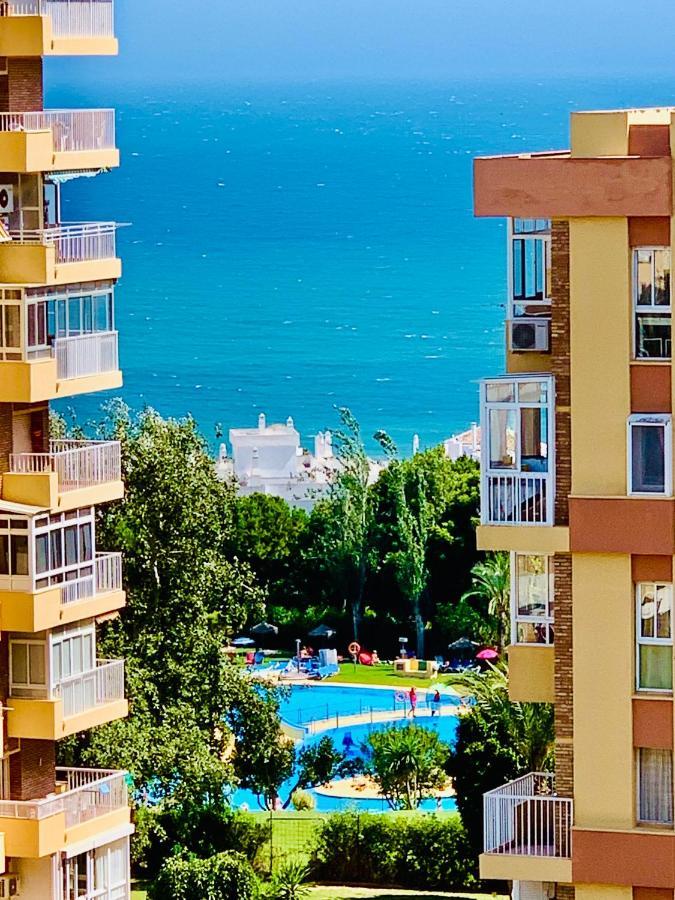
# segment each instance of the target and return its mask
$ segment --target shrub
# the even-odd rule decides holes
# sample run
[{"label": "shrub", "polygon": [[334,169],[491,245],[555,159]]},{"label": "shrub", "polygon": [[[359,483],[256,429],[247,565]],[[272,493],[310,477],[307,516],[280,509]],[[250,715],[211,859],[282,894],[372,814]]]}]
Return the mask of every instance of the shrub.
[{"label": "shrub", "polygon": [[196,857],[175,856],[165,860],[157,877],[150,887],[149,900],[231,900],[254,900],[258,892],[257,879],[250,864],[243,855],[232,852],[224,852],[207,859],[200,859]]},{"label": "shrub", "polygon": [[419,814],[408,816],[347,813],[334,814],[323,821],[318,831],[311,861],[312,870],[317,880],[336,882],[376,884],[393,884],[419,890],[435,890],[471,886],[475,881],[475,860],[459,816],[442,816]]},{"label": "shrub", "polygon": [[301,860],[291,858],[281,862],[274,873],[266,895],[273,900],[300,900],[309,895],[310,891],[309,879],[310,871],[306,863]]},{"label": "shrub", "polygon": [[238,812],[214,806],[184,803],[165,809],[137,810],[135,818],[138,836],[134,842],[134,860],[138,868],[138,874],[150,880],[157,876],[163,861],[177,851],[186,854],[194,854],[202,858],[209,858],[219,853],[232,850],[241,853],[253,863],[259,850],[269,838],[269,823],[257,821],[250,813]]},{"label": "shrub", "polygon": [[307,791],[300,789],[296,789],[291,796],[291,802],[295,810],[300,811],[309,811],[314,809],[316,804],[314,796]]}]

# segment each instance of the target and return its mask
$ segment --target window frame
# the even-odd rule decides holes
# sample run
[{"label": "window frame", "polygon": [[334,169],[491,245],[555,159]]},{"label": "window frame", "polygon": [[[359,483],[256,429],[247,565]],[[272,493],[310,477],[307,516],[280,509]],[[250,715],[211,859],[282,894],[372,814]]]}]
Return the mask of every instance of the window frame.
[{"label": "window frame", "polygon": [[[551,555],[539,553],[526,553],[518,551],[512,551],[510,555],[510,562],[511,576],[510,580],[511,598],[511,643],[518,646],[541,647],[554,647],[554,618],[555,610],[554,587],[554,576]],[[518,568],[518,557],[529,557],[541,557],[545,562],[545,572],[547,587],[547,592],[545,600],[545,615],[541,616],[519,615]],[[527,624],[545,626],[546,641],[542,642],[518,641],[518,627],[520,623]]]},{"label": "window frame", "polygon": [[[641,694],[650,694],[673,695],[673,688],[662,688],[644,687],[640,685],[640,646],[671,646],[671,654],[672,680],[675,685],[675,664],[672,659],[673,637],[673,583],[662,581],[651,582],[647,581],[635,582],[634,589],[635,621],[635,691]],[[640,594],[641,588],[647,585],[651,585],[656,597],[656,589],[662,587],[669,587],[671,600],[671,614],[670,629],[671,633],[669,638],[643,637],[642,633],[641,598]]]},{"label": "window frame", "polygon": [[[48,641],[25,637],[16,636],[9,639],[9,693],[11,697],[32,699],[30,698],[47,699],[50,695],[50,674],[49,670],[50,664],[48,648]],[[14,681],[14,662],[13,651],[16,646],[26,646],[27,662],[27,675],[28,679],[26,683],[19,683]],[[43,683],[30,681],[30,649],[33,645],[41,648],[43,652],[43,663],[45,678]]]},{"label": "window frame", "polygon": [[[635,799],[636,803],[635,812],[635,818],[637,825],[671,831],[675,828],[675,799],[671,794],[671,818],[670,822],[664,822],[656,820],[647,819],[643,819],[640,814],[642,802],[642,793],[641,789],[642,779],[642,761],[641,756],[643,752],[654,752],[656,748],[640,747],[635,747]],[[674,757],[672,749],[663,748],[655,751],[658,752],[667,752],[670,754],[671,792],[675,786],[675,778],[673,775],[673,761]]]},{"label": "window frame", "polygon": [[[672,253],[671,257],[670,278],[670,301],[668,305],[657,305],[653,303],[646,305],[639,303],[639,272],[638,253],[647,251],[653,254],[657,251],[666,251],[670,252],[671,248],[666,245],[641,245],[632,249],[631,307],[632,311],[632,359],[637,360],[672,360],[672,295],[673,291],[672,278]],[[639,335],[638,322],[639,316],[648,314],[664,318],[668,317],[671,331],[671,353],[667,356],[641,356],[638,352],[638,343]],[[653,255],[652,260],[652,300],[654,295],[655,271],[655,260]]]},{"label": "window frame", "polygon": [[[654,413],[637,413],[629,416],[627,422],[627,496],[648,497],[672,497],[672,416],[668,414]],[[634,490],[632,486],[633,468],[633,427],[659,427],[664,429],[664,491],[646,491]]]}]

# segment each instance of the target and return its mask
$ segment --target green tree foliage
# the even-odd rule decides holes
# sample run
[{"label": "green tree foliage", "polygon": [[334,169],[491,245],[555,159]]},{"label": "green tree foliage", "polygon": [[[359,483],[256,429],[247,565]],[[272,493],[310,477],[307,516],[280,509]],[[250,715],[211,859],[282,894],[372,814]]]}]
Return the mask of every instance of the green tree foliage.
[{"label": "green tree foliage", "polygon": [[[99,427],[99,436],[121,440],[125,500],[99,509],[98,546],[123,552],[128,604],[121,617],[99,630],[99,654],[106,658],[125,658],[130,718],[106,725],[59,746],[64,761],[127,768],[132,772],[138,788],[156,800],[168,794],[178,798],[194,794],[217,798],[234,775],[228,752],[230,738],[221,721],[229,684],[239,685],[240,677],[225,664],[222,649],[232,632],[261,610],[263,597],[247,565],[231,559],[225,547],[232,528],[234,492],[215,478],[213,462],[192,420],[164,420],[151,410],[132,418],[125,406],[113,404]],[[241,697],[246,692],[232,688]]]},{"label": "green tree foliage", "polygon": [[382,793],[392,809],[414,810],[418,808],[422,800],[444,786],[447,780],[445,768],[449,753],[449,747],[441,741],[437,732],[412,724],[404,727],[394,726],[370,733],[368,740],[372,753],[368,766]]},{"label": "green tree foliage", "polygon": [[459,719],[457,738],[446,769],[453,779],[458,807],[475,853],[481,850],[483,822],[483,794],[527,772],[548,770],[551,766],[554,743],[554,725],[553,706],[549,704],[510,702],[508,695],[508,672],[504,663],[489,667],[485,673],[470,673],[453,677],[453,682],[475,698],[475,705]]},{"label": "green tree foliage", "polygon": [[190,856],[177,856],[168,858],[163,865],[157,878],[152,884],[148,895],[150,900],[232,900],[254,900],[258,891],[257,879],[249,862],[239,853],[225,852],[206,859]]},{"label": "green tree foliage", "polygon": [[332,739],[325,735],[316,742],[305,746],[299,753],[297,759],[297,781],[284,805],[284,809],[292,802],[295,795],[300,789],[311,788],[326,784],[336,778],[357,772],[361,768],[358,760],[348,760],[345,754],[337,749]]},{"label": "green tree foliage", "polygon": [[503,654],[510,630],[510,561],[508,553],[498,552],[489,554],[485,560],[478,563],[471,568],[472,580],[472,588],[463,595],[463,601],[476,599],[486,606],[492,628],[492,638]]}]

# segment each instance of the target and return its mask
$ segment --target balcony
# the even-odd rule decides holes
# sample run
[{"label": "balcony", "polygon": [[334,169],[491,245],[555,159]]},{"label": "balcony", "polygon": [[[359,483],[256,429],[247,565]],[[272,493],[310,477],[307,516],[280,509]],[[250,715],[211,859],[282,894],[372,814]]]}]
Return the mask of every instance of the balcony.
[{"label": "balcony", "polygon": [[121,475],[121,456],[120,443],[115,441],[51,440],[49,452],[10,454],[9,472],[2,477],[2,496],[4,500],[35,506],[54,511],[78,508],[108,502],[123,497],[124,490]]},{"label": "balcony", "polygon": [[549,526],[554,524],[554,385],[552,376],[522,375],[486,380],[481,383],[481,523],[487,525]]},{"label": "balcony", "polygon": [[122,584],[122,558],[120,553],[106,553],[96,552],[93,575],[34,591],[22,591],[6,590],[0,591],[0,623],[3,631],[15,631],[25,633],[35,633],[81,620],[111,613],[124,607],[126,600]]},{"label": "balcony", "polygon": [[95,669],[62,680],[53,686],[49,697],[16,697],[10,693],[7,716],[7,733],[9,737],[42,740],[56,740],[126,716],[128,712],[128,704],[124,696],[124,660],[107,661],[99,660]]},{"label": "balcony", "polygon": [[13,57],[26,56],[69,55],[115,55],[119,49],[114,34],[114,9],[113,0],[8,0],[4,16],[0,18],[0,55]]},{"label": "balcony", "polygon": [[24,801],[0,800],[0,832],[5,833],[5,848],[8,856],[34,859],[57,853],[82,841],[115,828],[122,828],[128,824],[130,819],[126,773],[122,771],[85,769],[57,768],[55,792],[44,799]]},{"label": "balcony", "polygon": [[121,276],[121,262],[116,256],[115,237],[116,223],[102,223],[66,223],[35,231],[11,232],[11,240],[0,244],[0,281],[10,284],[32,284],[47,285],[114,280]]},{"label": "balcony", "polygon": [[80,110],[54,110],[35,112],[16,112],[0,113],[0,154],[7,172],[32,173],[79,169],[113,168],[119,165],[119,153],[115,146],[115,118],[113,109],[84,109]]},{"label": "balcony", "polygon": [[573,820],[573,802],[571,798],[557,797],[553,773],[530,773],[484,795],[484,852],[480,858],[480,873],[482,878],[493,879],[571,882],[571,832]]}]

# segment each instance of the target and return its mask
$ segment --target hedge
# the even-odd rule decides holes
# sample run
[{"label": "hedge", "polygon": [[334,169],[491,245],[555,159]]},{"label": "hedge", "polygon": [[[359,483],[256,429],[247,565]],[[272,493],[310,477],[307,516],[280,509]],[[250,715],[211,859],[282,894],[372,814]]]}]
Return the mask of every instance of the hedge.
[{"label": "hedge", "polygon": [[420,814],[408,816],[346,812],[332,815],[324,820],[318,830],[310,863],[313,877],[319,881],[401,886],[419,890],[440,890],[470,886],[476,883],[476,860],[459,816],[440,816]]},{"label": "hedge", "polygon": [[156,879],[151,885],[148,896],[150,900],[232,900],[253,900],[257,895],[257,879],[250,864],[242,854],[228,851],[214,855],[208,859],[201,859],[196,857],[176,856],[165,860]]}]

